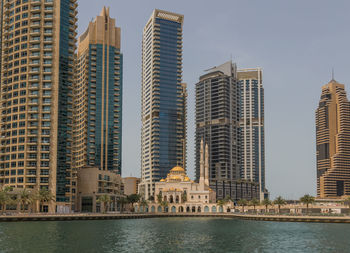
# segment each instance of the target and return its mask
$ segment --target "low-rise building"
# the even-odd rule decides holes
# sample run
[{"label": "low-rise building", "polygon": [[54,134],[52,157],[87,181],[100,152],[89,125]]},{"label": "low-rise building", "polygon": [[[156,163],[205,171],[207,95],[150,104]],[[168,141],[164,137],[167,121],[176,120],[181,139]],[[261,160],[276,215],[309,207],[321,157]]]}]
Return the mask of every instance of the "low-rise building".
[{"label": "low-rise building", "polygon": [[140,178],[134,177],[124,177],[126,178],[122,178],[122,188],[123,192],[125,195],[138,194],[138,187],[140,182]]},{"label": "low-rise building", "polygon": [[121,189],[122,181],[120,175],[110,171],[106,170],[101,170],[97,167],[85,167],[78,170],[78,191],[76,207],[76,211],[81,212],[101,212],[101,203],[99,203],[98,198],[103,195],[108,195],[111,201],[108,205],[107,211],[115,211],[119,210],[118,201],[123,195]]}]

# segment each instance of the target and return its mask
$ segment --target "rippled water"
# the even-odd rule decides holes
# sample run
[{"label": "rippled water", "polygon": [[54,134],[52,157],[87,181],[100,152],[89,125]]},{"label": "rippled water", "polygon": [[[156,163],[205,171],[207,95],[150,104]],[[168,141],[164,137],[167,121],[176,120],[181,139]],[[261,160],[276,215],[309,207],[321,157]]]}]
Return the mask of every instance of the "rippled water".
[{"label": "rippled water", "polygon": [[62,252],[76,252],[80,253],[95,252],[157,252],[161,253],[174,252],[295,252],[350,252],[350,225],[346,224],[287,223],[252,221],[246,221],[234,219],[210,218],[155,218],[151,219],[125,220],[90,221],[38,222],[0,223],[0,252],[37,252],[41,253]]}]

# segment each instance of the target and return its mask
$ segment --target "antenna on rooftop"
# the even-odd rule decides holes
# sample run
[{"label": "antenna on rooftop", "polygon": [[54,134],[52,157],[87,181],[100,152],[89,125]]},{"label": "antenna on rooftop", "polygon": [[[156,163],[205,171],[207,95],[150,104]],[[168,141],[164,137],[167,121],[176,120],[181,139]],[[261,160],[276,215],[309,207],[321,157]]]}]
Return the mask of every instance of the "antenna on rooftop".
[{"label": "antenna on rooftop", "polygon": [[334,80],[334,66],[332,69],[332,80]]}]

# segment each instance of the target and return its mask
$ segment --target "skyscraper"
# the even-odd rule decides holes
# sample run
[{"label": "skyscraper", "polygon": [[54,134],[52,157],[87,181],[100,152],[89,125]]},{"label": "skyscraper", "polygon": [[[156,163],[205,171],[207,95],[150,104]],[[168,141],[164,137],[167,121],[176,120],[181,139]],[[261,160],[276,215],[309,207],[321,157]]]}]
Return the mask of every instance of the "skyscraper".
[{"label": "skyscraper", "polygon": [[142,181],[140,185],[141,192],[148,198],[154,194],[155,187],[155,183],[166,176],[170,169],[177,165],[185,167],[186,163],[186,95],[187,97],[186,86],[182,82],[182,35],[183,15],[173,13],[159,10],[154,10],[143,31],[142,50],[142,99],[141,103],[142,109],[141,157],[141,175]]},{"label": "skyscraper", "polygon": [[316,111],[316,132],[317,176],[317,196],[321,198],[334,198],[346,195],[350,195],[350,103],[347,98],[344,85],[339,83],[332,79],[329,83],[323,86],[319,106]]},{"label": "skyscraper", "polygon": [[208,145],[209,151],[209,181],[210,187],[216,191],[217,198],[221,199],[227,196],[235,200],[243,198],[250,199],[254,197],[258,198],[258,184],[249,180],[244,181],[240,180],[240,174],[239,157],[240,153],[238,123],[239,119],[239,94],[236,65],[230,61],[208,70],[206,74],[201,76],[196,86],[196,177],[198,181],[200,177],[200,144],[202,140]]},{"label": "skyscraper", "polygon": [[79,37],[78,46],[76,70],[76,80],[74,92],[74,134],[73,167],[77,169],[87,166],[96,166],[103,170],[109,170],[121,174],[122,132],[122,55],[120,49],[120,28],[116,26],[116,21],[109,14],[109,8],[104,7],[101,13],[94,21],[90,22],[86,31]]},{"label": "skyscraper", "polygon": [[[76,188],[76,173],[71,170],[72,118],[72,90],[74,75],[73,71],[76,36],[77,7],[76,0],[62,0],[58,1],[48,0],[43,1],[25,0],[2,0],[1,5],[3,13],[1,27],[2,38],[1,45],[2,66],[1,73],[1,142],[0,183],[8,186],[20,188],[48,188],[56,198],[57,209],[69,209],[74,199]],[[54,211],[55,203],[43,208]]]},{"label": "skyscraper", "polygon": [[237,72],[238,76],[239,96],[238,95],[239,103],[239,137],[240,155],[239,159],[241,175],[242,179],[259,183],[260,199],[263,199],[267,193],[265,189],[265,153],[264,118],[264,90],[262,84],[262,71],[259,67],[252,69],[242,69]]}]

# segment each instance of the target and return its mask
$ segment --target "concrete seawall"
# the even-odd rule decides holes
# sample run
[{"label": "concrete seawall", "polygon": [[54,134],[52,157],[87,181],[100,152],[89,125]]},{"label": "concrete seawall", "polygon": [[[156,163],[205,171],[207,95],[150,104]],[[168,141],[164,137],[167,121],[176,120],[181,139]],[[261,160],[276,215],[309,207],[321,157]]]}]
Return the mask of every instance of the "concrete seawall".
[{"label": "concrete seawall", "polygon": [[78,214],[60,215],[40,214],[22,215],[0,216],[0,222],[42,221],[66,221],[89,220],[103,220],[126,219],[141,219],[150,218],[173,217],[207,217],[230,218],[242,219],[246,220],[265,221],[290,222],[307,222],[330,223],[350,223],[350,217],[342,217],[308,216],[298,216],[276,215],[247,215],[227,213],[222,213],[208,214],[202,213],[198,214],[188,213],[178,213],[174,214],[168,213],[155,213],[153,214]]}]

